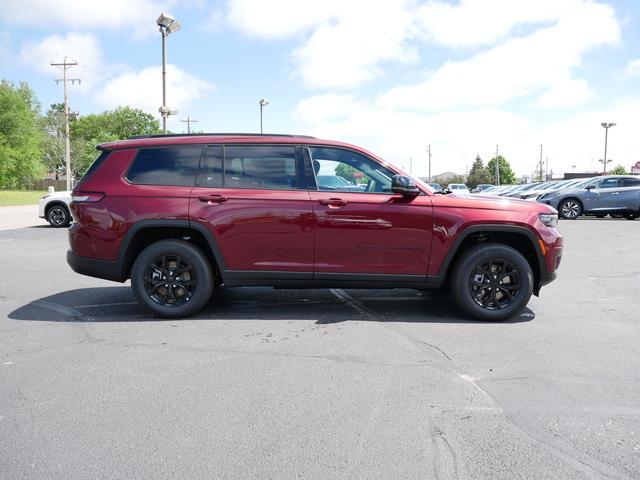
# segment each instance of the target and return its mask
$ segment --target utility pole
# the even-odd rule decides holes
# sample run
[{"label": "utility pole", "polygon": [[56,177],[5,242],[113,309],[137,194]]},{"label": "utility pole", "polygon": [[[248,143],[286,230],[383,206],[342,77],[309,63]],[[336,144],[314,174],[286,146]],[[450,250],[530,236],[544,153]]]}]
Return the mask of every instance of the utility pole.
[{"label": "utility pole", "polygon": [[411,156],[410,158],[410,162],[409,171],[410,175],[412,172],[412,166],[413,160]]},{"label": "utility pole", "polygon": [[428,182],[431,182],[431,147],[429,143],[428,148]]},{"label": "utility pole", "polygon": [[606,175],[607,171],[607,163],[611,160],[607,160],[607,151],[608,133],[608,129],[616,125],[616,123],[610,123],[604,122],[600,124],[605,130],[605,136],[604,155],[604,159],[600,161],[602,161],[604,170],[603,174]]},{"label": "utility pole", "polygon": [[549,172],[548,168],[549,162],[548,156],[546,157],[545,172],[545,181],[547,181],[549,177]]},{"label": "utility pole", "polygon": [[576,173],[575,172],[576,165],[574,164],[571,165],[572,169],[572,173]]},{"label": "utility pole", "polygon": [[543,162],[542,158],[543,154],[543,145],[541,144],[539,145],[540,149],[540,156],[538,168],[539,168],[539,177],[540,181],[542,181],[543,175]]},{"label": "utility pole", "polygon": [[495,155],[496,163],[495,161],[496,169],[496,185],[499,186],[500,184],[500,180],[499,161],[499,146],[497,143],[496,148],[496,157]]},{"label": "utility pole", "polygon": [[65,55],[63,63],[58,63],[50,62],[50,65],[60,68],[63,73],[63,79],[55,79],[56,84],[63,83],[64,99],[65,132],[65,165],[66,187],[67,190],[71,190],[71,165],[70,144],[69,109],[68,102],[67,81],[73,84],[77,81],[79,85],[82,79],[76,78],[67,78],[67,70],[73,66],[78,65],[77,61],[67,61],[67,57]]},{"label": "utility pole", "polygon": [[181,120],[182,123],[187,123],[187,133],[190,134],[191,132],[191,123],[196,123],[199,121],[195,119],[191,119],[188,115],[186,120]]}]

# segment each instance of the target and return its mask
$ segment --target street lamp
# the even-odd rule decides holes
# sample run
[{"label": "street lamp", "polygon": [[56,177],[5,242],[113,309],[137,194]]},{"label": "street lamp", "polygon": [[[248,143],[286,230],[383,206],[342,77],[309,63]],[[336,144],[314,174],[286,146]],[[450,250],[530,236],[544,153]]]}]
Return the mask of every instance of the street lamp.
[{"label": "street lamp", "polygon": [[162,105],[159,109],[163,120],[163,132],[167,134],[167,120],[168,116],[177,114],[177,111],[171,110],[168,108],[166,100],[166,36],[179,30],[181,25],[171,16],[162,12],[156,21],[162,36]]},{"label": "street lamp", "polygon": [[607,160],[607,149],[608,133],[608,129],[616,125],[616,123],[610,123],[605,122],[601,123],[601,125],[605,130],[605,140],[604,155],[604,159],[599,161],[603,162],[604,168],[604,172],[602,173],[606,174],[607,170],[607,165],[610,161],[611,160]]},{"label": "street lamp", "polygon": [[269,105],[269,100],[264,98],[263,98],[259,100],[260,112],[260,132],[262,135],[263,131],[263,108],[268,105]]}]

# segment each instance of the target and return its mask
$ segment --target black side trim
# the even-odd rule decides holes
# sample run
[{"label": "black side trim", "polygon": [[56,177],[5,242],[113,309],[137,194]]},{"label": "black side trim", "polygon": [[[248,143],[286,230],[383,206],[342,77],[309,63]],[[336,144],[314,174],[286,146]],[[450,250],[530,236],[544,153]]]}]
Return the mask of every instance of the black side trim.
[{"label": "black side trim", "polygon": [[72,269],[77,273],[97,278],[120,282],[124,282],[122,271],[122,263],[120,260],[110,261],[78,256],[74,254],[71,250],[67,250],[67,262]]}]

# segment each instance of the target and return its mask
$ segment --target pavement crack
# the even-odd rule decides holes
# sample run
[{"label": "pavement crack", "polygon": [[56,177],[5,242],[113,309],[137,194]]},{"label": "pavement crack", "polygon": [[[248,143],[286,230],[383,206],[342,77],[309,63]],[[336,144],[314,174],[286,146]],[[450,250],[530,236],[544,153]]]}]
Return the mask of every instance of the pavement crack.
[{"label": "pavement crack", "polygon": [[451,357],[449,357],[445,351],[436,345],[420,340],[417,340],[420,342],[441,352],[443,356],[447,358],[450,361],[452,361]]}]

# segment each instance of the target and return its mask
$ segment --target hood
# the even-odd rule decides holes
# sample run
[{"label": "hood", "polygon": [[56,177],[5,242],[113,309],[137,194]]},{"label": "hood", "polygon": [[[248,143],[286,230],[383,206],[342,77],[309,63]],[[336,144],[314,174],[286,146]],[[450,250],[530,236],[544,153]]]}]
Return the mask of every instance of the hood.
[{"label": "hood", "polygon": [[555,213],[555,209],[548,205],[517,198],[486,195],[457,195],[454,193],[446,195],[432,195],[434,205],[473,209],[519,211],[537,211],[541,213],[547,213],[545,212]]}]

